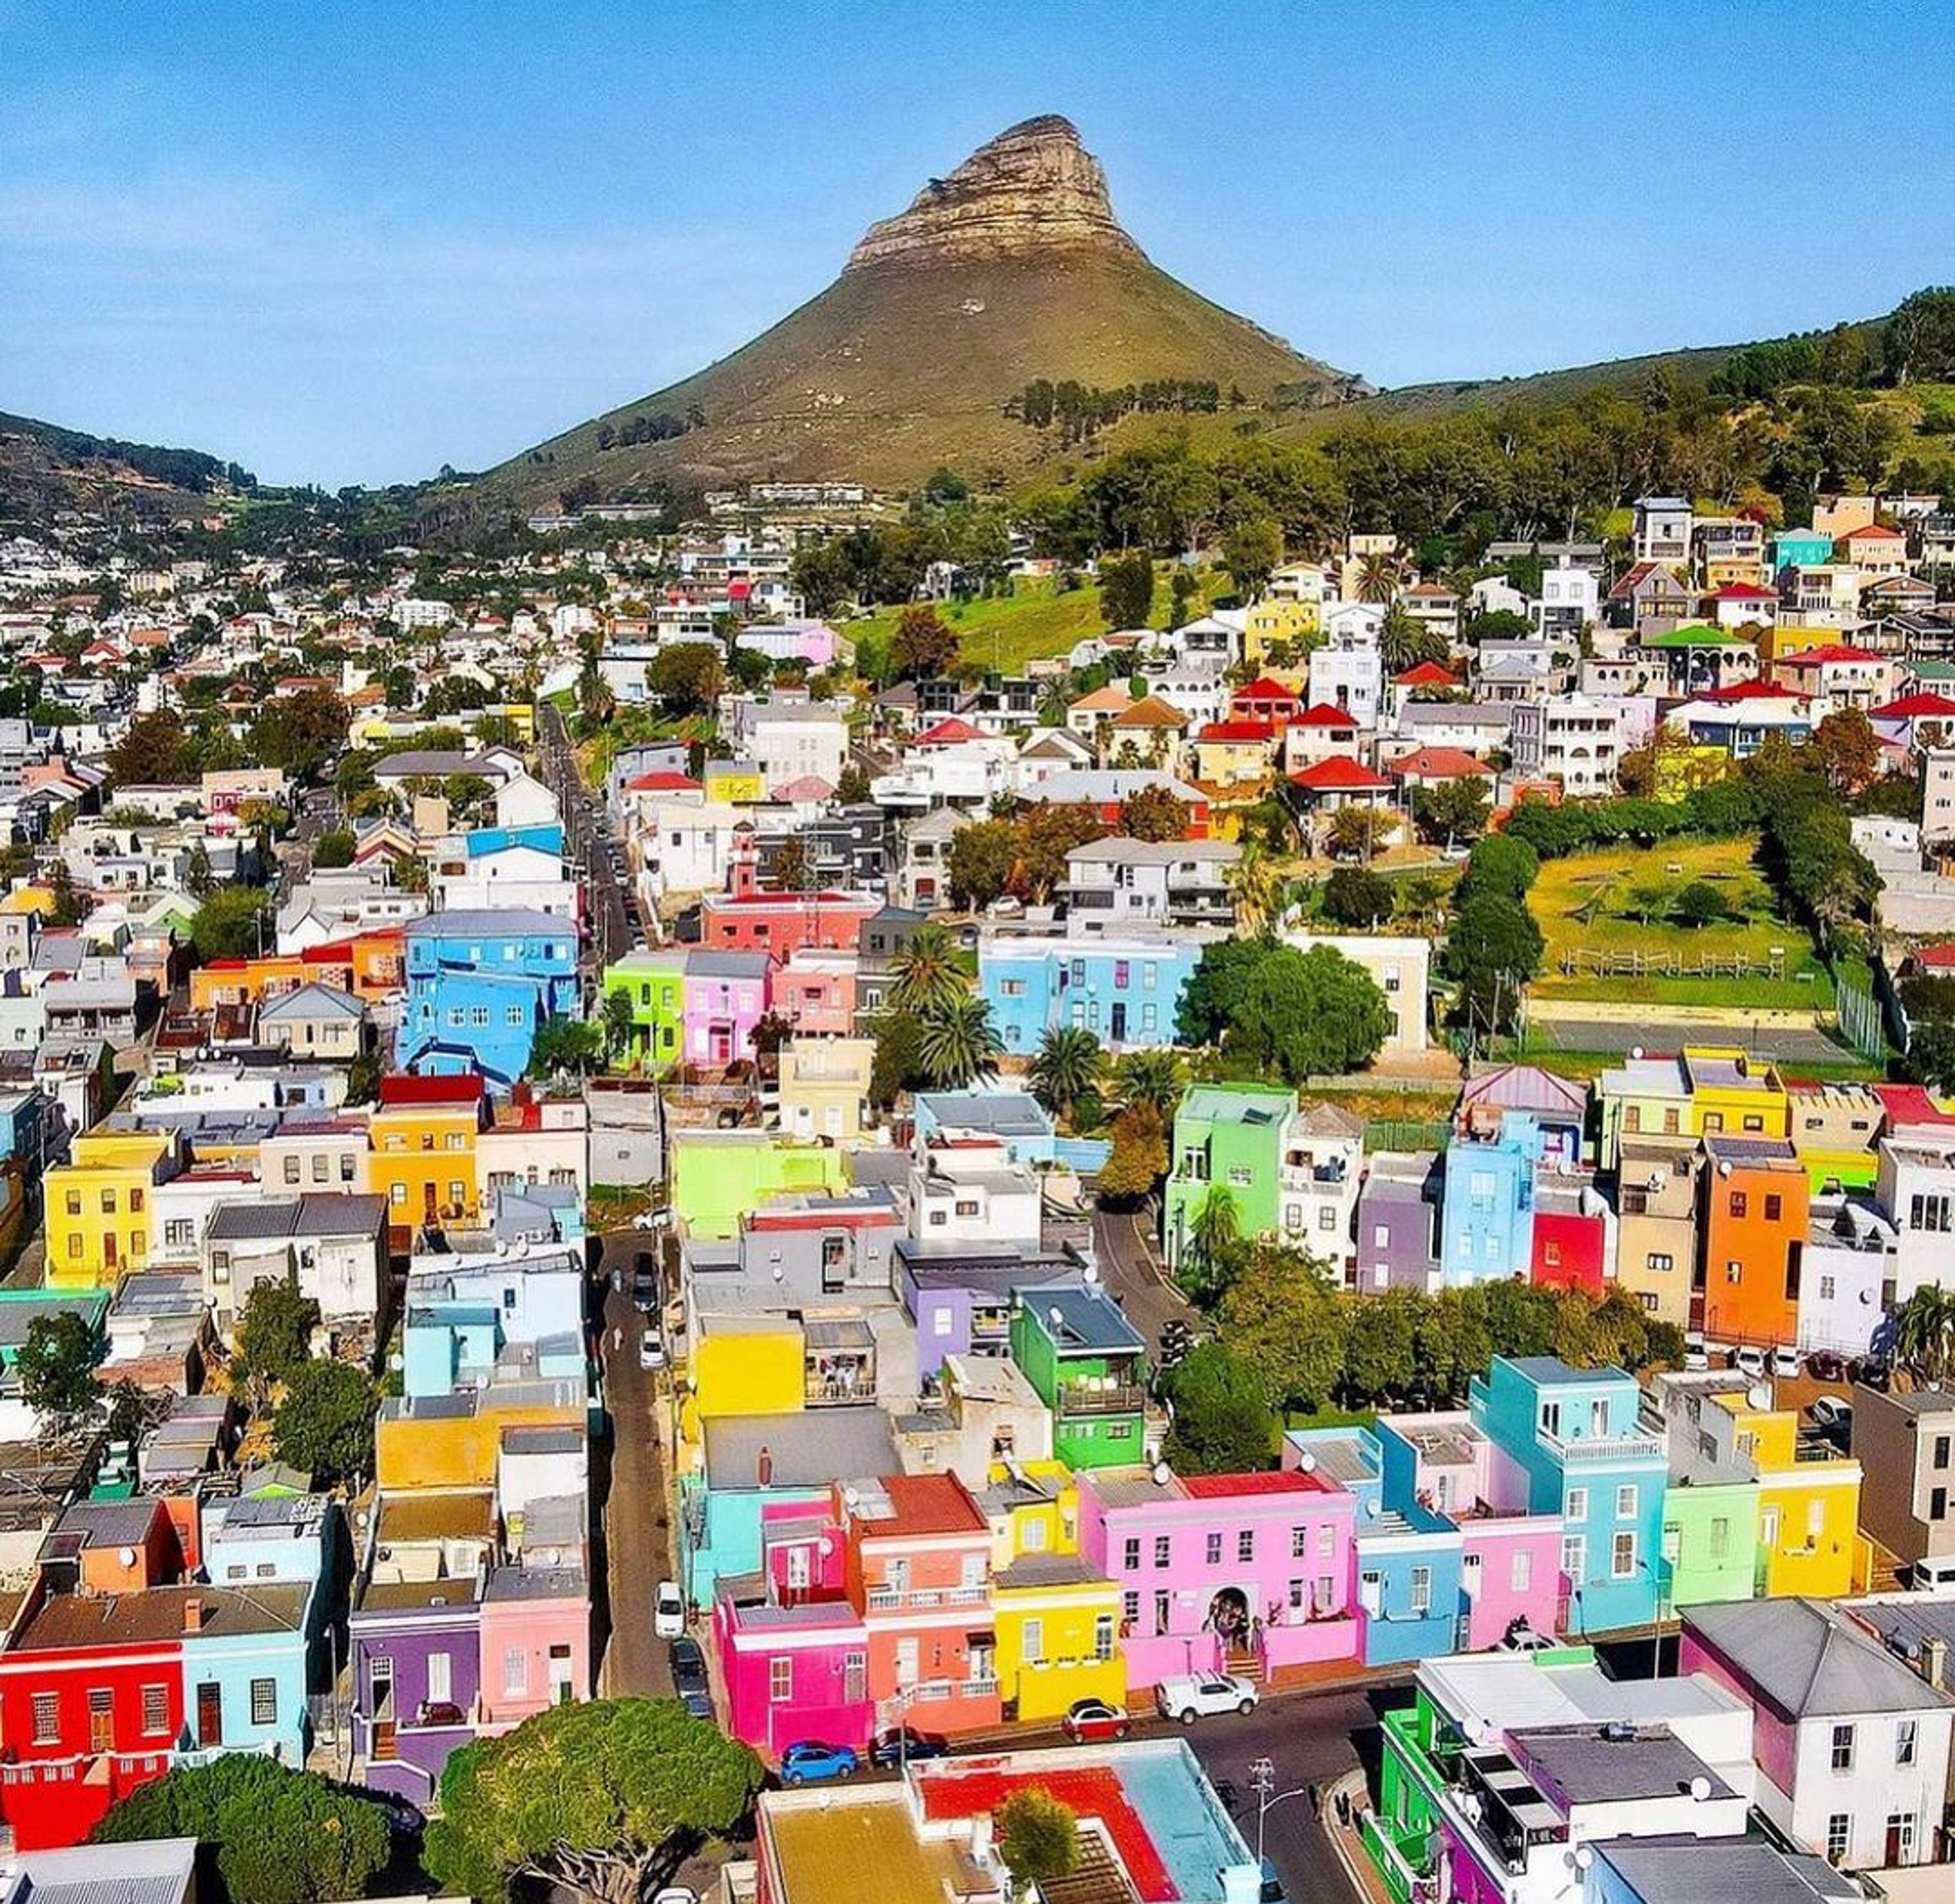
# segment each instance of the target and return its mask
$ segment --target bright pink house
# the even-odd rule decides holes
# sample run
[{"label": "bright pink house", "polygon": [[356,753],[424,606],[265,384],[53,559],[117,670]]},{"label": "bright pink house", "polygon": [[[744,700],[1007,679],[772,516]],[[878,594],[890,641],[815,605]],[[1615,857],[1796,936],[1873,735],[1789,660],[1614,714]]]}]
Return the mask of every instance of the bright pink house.
[{"label": "bright pink house", "polygon": [[682,993],[682,1048],[685,1062],[697,1065],[722,1067],[754,1058],[754,1032],[770,1006],[773,965],[765,952],[734,952],[694,949],[686,954]]},{"label": "bright pink house", "polygon": [[491,1572],[480,1607],[481,1730],[507,1729],[557,1704],[588,1700],[592,1691],[590,1648],[591,1607],[586,1578],[581,1566],[545,1568],[502,1567]]},{"label": "bright pink house", "polygon": [[1349,1600],[1355,1499],[1323,1474],[1302,1468],[1235,1475],[1176,1477],[1165,1468],[1105,1469],[1078,1474],[1081,1555],[1123,1590],[1122,1642],[1130,1686],[1143,1688],[1174,1675],[1223,1667],[1258,1673],[1355,1656],[1358,1635]]},{"label": "bright pink house", "polygon": [[798,1034],[806,1036],[847,1036],[853,1031],[856,1006],[858,955],[855,951],[834,952],[802,949],[773,974],[773,1009]]}]

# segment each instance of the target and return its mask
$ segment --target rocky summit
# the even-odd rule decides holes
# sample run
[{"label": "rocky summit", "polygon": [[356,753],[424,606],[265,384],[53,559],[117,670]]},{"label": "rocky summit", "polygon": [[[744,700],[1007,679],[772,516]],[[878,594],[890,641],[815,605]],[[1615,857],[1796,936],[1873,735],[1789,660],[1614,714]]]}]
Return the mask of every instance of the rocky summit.
[{"label": "rocky summit", "polygon": [[1144,255],[1115,217],[1101,165],[1084,149],[1076,128],[1062,115],[1044,115],[1017,124],[983,146],[946,178],[930,180],[902,213],[872,225],[848,259],[848,270],[884,264],[1000,258],[1067,247],[1092,248],[1136,258]]}]

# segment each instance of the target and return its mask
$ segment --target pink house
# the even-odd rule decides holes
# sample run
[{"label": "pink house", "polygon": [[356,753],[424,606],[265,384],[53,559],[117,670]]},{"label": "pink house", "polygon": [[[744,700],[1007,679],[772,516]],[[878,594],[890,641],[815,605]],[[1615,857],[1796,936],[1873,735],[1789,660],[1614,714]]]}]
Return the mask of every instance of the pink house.
[{"label": "pink house", "polygon": [[754,1059],[754,1031],[770,1008],[773,969],[772,958],[764,952],[694,950],[686,954],[682,999],[682,1047],[685,1062],[715,1068]]},{"label": "pink house", "polygon": [[798,1034],[807,1036],[848,1036],[853,1031],[856,1006],[858,955],[852,952],[820,952],[803,947],[773,974],[773,1009]]},{"label": "pink house", "polygon": [[590,1648],[591,1607],[586,1578],[580,1568],[502,1568],[491,1572],[480,1607],[481,1730],[504,1730],[558,1704],[588,1700],[592,1692]]},{"label": "pink house", "polygon": [[1302,1665],[1355,1657],[1358,1633],[1349,1603],[1355,1499],[1324,1475],[1303,1468],[1236,1475],[1176,1477],[1164,1466],[1085,1471],[1078,1475],[1080,1553],[1091,1565],[1123,1589],[1122,1643],[1130,1686],[1144,1688],[1173,1675],[1226,1667],[1260,1676]]}]

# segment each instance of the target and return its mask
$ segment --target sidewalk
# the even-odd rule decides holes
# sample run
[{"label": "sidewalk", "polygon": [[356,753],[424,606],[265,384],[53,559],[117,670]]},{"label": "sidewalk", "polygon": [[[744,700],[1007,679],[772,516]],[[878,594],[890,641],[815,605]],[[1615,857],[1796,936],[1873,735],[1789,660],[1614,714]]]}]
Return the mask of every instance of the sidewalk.
[{"label": "sidewalk", "polygon": [[[1355,1769],[1325,1789],[1321,1824],[1349,1880],[1354,1893],[1368,1904],[1396,1904],[1364,1845],[1361,1833],[1361,1819],[1370,1802],[1365,1776],[1362,1769]],[[1341,1792],[1351,1804],[1351,1822],[1340,1824],[1336,1814],[1336,1798]]]}]

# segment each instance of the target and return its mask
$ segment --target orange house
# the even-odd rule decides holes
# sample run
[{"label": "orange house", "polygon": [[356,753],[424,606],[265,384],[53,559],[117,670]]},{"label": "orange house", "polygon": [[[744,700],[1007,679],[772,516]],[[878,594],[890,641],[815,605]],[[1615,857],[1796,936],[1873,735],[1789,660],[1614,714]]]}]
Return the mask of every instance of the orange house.
[{"label": "orange house", "polygon": [[1788,1346],[1796,1343],[1799,1268],[1809,1224],[1809,1179],[1791,1144],[1779,1139],[1708,1137],[1703,1141],[1709,1166],[1701,1174],[1700,1250],[1692,1320],[1712,1341]]},{"label": "orange house", "polygon": [[323,983],[367,1001],[395,996],[403,989],[405,935],[399,928],[383,928],[297,952],[213,961],[191,972],[190,1000],[193,1010],[206,1011],[224,1006],[254,1006],[288,994],[308,983]]},{"label": "orange house", "polygon": [[425,1077],[397,1073],[381,1080],[379,1101],[369,1119],[369,1190],[387,1200],[390,1248],[398,1255],[411,1249],[416,1232],[474,1227],[480,1223],[477,1138],[488,1122],[488,1104],[480,1075]]}]

